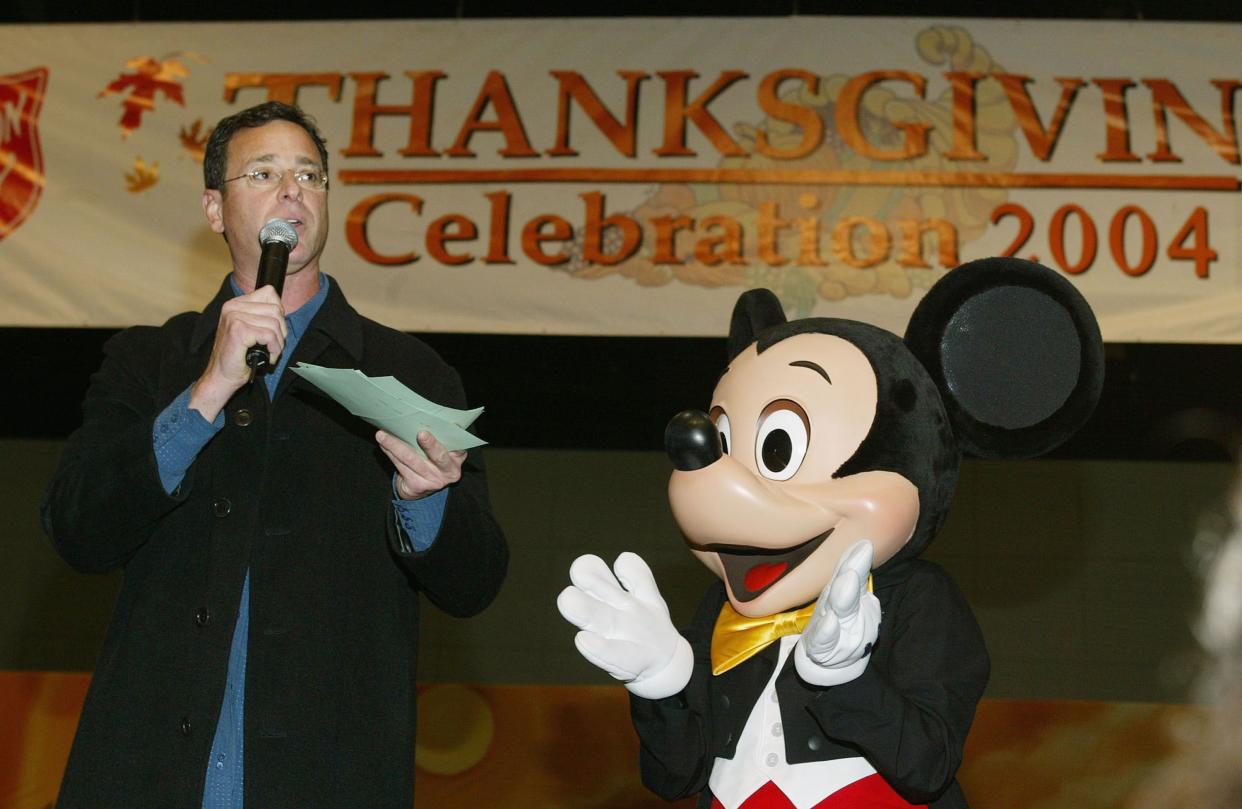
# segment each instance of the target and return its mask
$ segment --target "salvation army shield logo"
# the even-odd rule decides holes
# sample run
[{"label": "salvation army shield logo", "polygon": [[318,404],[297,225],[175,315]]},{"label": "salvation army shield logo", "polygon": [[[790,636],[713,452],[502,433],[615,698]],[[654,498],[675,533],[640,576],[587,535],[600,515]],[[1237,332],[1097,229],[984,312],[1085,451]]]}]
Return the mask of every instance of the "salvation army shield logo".
[{"label": "salvation army shield logo", "polygon": [[49,73],[46,68],[36,68],[23,73],[0,77],[0,240],[22,224],[32,213],[38,201],[44,184],[43,163],[37,128],[39,114]]}]

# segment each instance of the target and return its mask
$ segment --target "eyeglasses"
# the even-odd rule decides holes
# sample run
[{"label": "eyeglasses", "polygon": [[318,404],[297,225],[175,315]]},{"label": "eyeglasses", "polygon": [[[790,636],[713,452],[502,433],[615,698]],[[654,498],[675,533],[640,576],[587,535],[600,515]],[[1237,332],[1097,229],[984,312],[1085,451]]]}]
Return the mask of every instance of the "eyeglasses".
[{"label": "eyeglasses", "polygon": [[[241,179],[245,179],[250,187],[261,189],[271,189],[279,186],[287,172],[269,168],[259,168],[238,176],[223,180],[222,185]],[[325,189],[328,183],[328,177],[324,171],[318,168],[308,167],[301,167],[293,170],[294,181],[303,189],[313,191],[321,191]]]}]

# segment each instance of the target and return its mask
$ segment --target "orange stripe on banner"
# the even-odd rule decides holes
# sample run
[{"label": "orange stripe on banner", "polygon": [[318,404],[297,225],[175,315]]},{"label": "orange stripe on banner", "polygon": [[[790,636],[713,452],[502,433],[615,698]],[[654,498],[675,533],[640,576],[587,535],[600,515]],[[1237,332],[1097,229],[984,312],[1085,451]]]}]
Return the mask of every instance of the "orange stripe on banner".
[{"label": "orange stripe on banner", "polygon": [[574,183],[615,184],[638,183],[762,184],[774,185],[813,184],[848,186],[896,186],[1119,189],[1213,191],[1237,191],[1242,189],[1242,179],[1227,175],[1137,175],[1082,173],[1009,173],[896,171],[705,169],[528,168],[524,169],[399,169],[343,170],[337,175],[342,183],[354,185],[418,184]]}]

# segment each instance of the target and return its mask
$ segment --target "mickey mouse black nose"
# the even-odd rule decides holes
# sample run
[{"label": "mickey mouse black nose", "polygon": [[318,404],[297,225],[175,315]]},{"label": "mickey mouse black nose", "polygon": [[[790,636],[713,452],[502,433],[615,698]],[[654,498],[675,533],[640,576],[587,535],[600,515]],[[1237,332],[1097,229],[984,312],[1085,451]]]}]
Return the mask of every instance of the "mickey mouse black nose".
[{"label": "mickey mouse black nose", "polygon": [[676,469],[680,471],[693,471],[704,468],[719,459],[723,454],[718,430],[706,413],[691,409],[680,412],[671,419],[665,431],[665,450],[672,460]]}]

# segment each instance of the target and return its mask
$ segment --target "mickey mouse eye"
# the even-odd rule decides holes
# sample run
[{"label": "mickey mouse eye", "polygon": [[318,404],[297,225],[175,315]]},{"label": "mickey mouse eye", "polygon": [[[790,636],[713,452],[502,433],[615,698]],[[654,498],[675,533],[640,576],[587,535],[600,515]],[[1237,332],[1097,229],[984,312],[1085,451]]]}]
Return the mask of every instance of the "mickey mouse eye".
[{"label": "mickey mouse eye", "polygon": [[801,406],[790,400],[782,399],[773,402],[766,406],[760,415],[755,450],[756,463],[761,474],[768,479],[782,481],[792,478],[800,467],[805,457],[809,440],[809,419]]},{"label": "mickey mouse eye", "polygon": [[729,419],[723,408],[717,406],[712,408],[709,414],[709,418],[715,423],[720,436],[722,450],[725,455],[730,454],[731,440],[731,428]]}]

